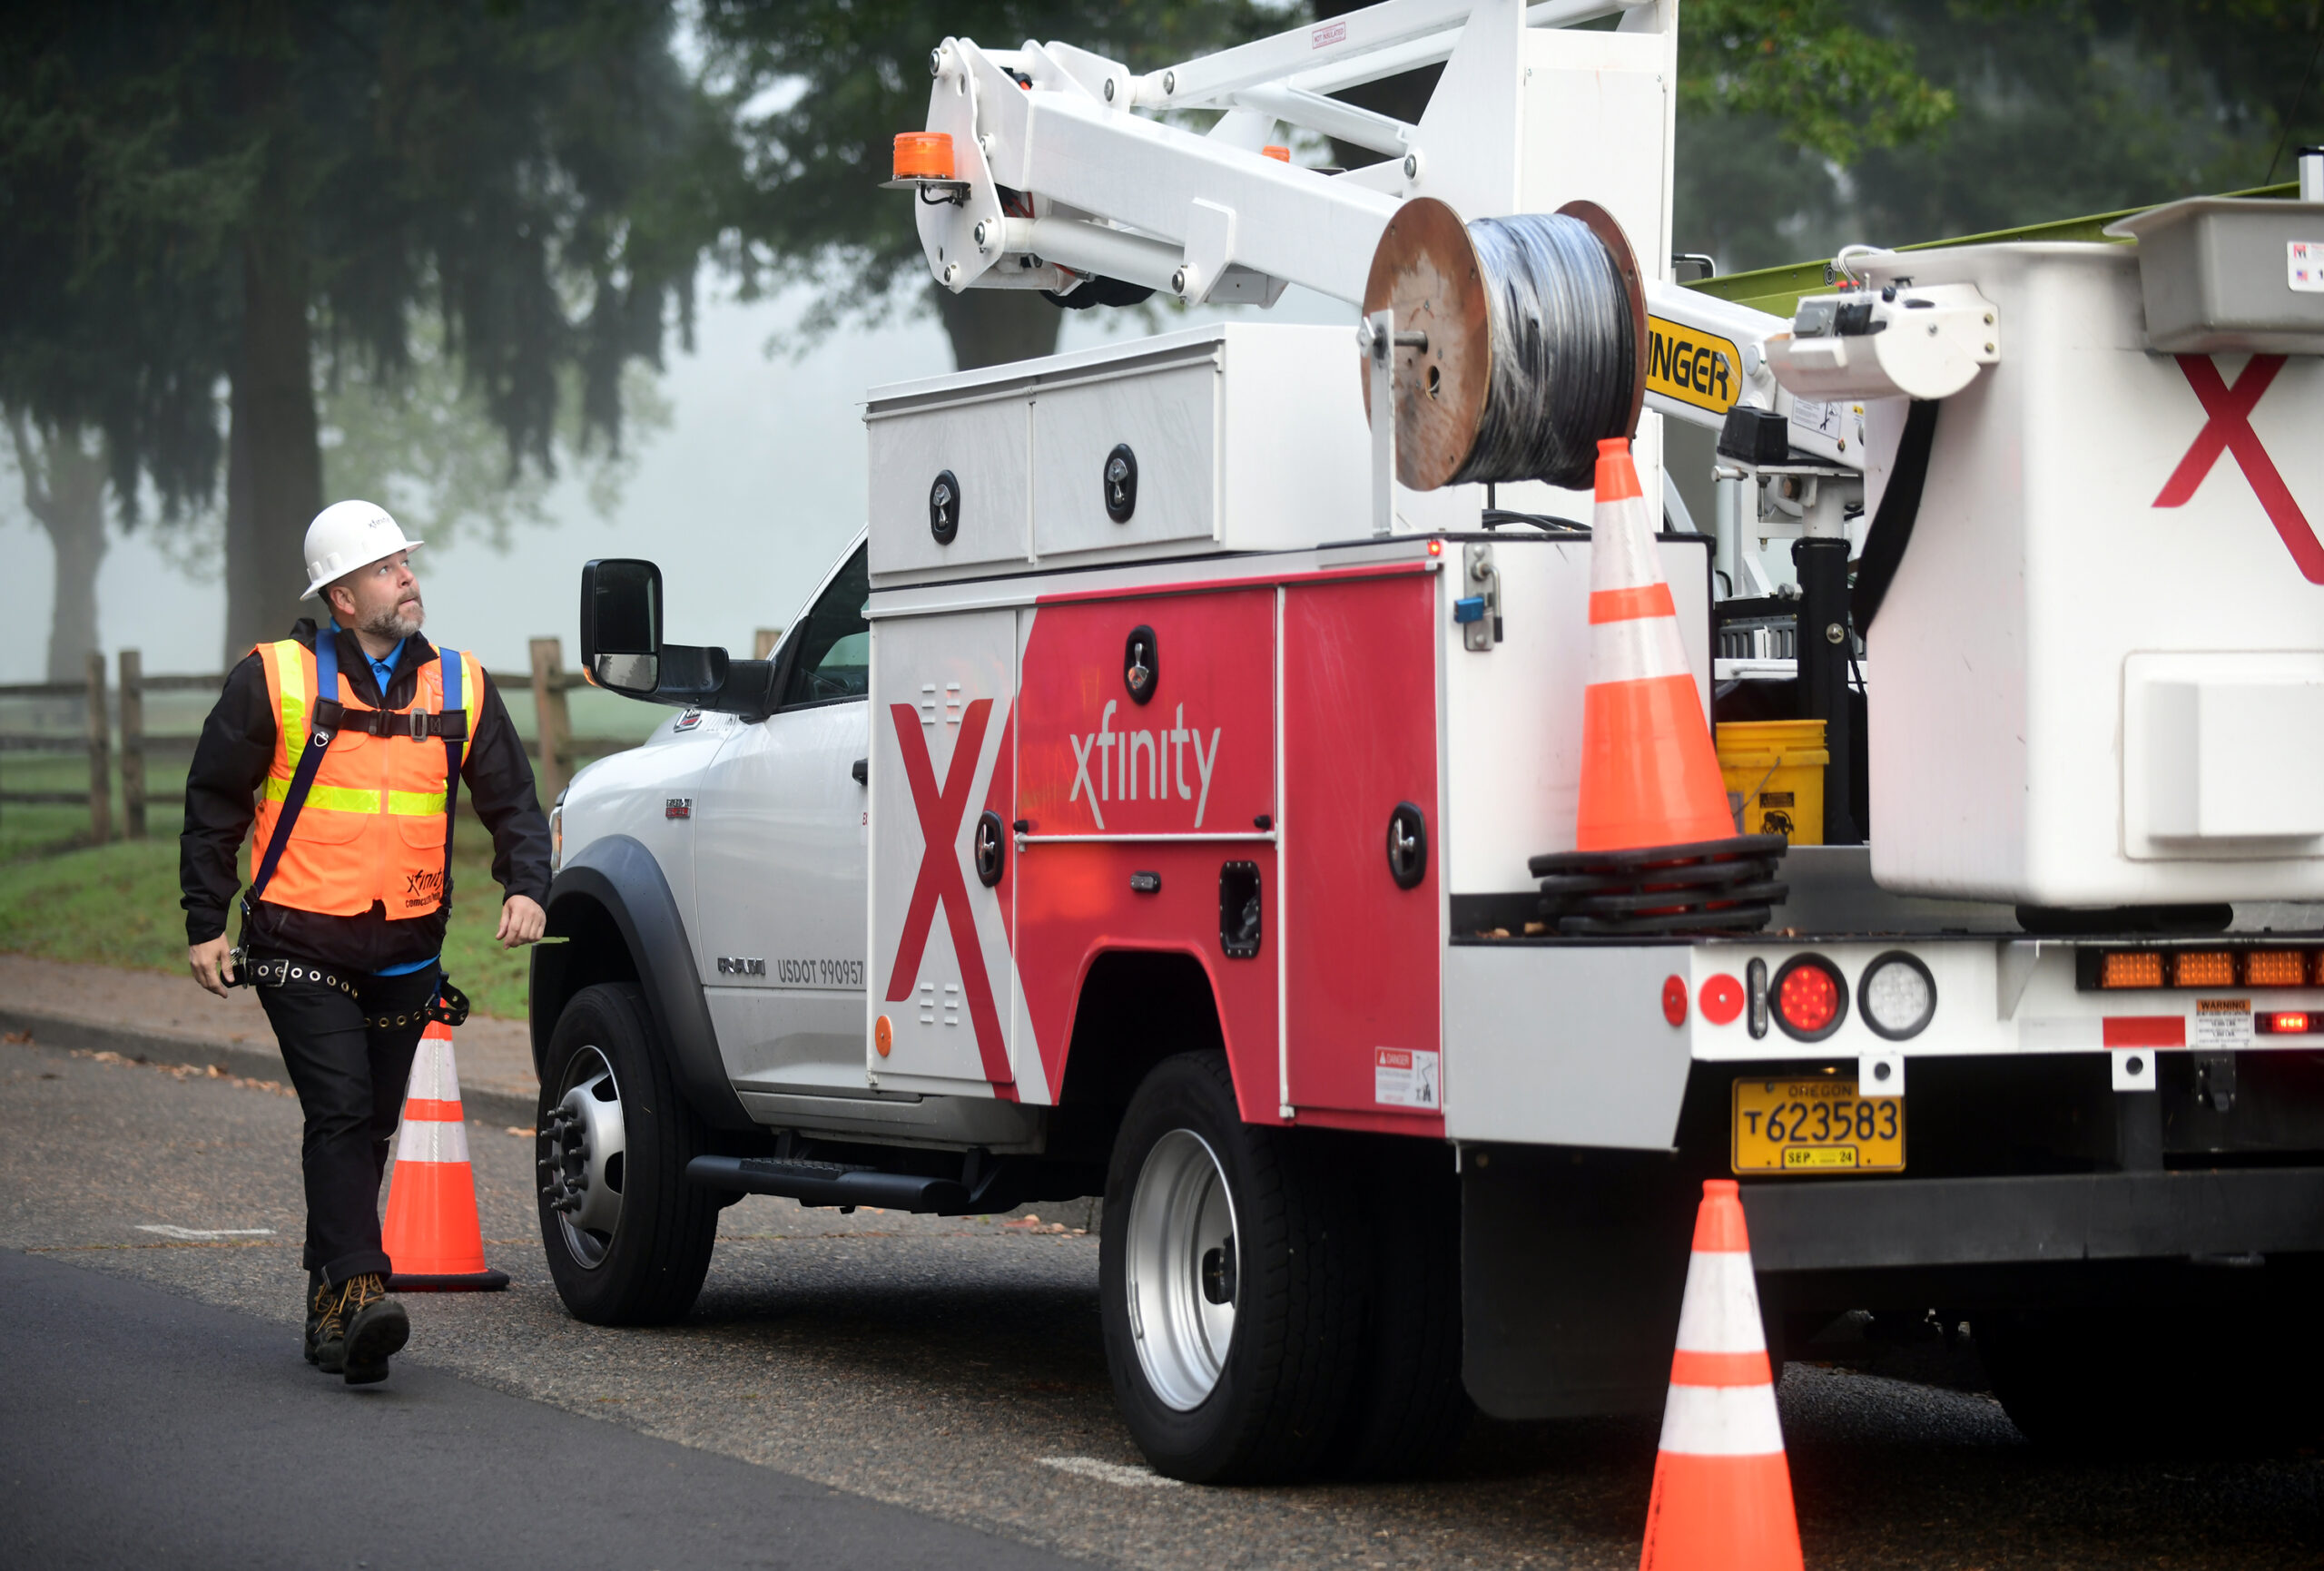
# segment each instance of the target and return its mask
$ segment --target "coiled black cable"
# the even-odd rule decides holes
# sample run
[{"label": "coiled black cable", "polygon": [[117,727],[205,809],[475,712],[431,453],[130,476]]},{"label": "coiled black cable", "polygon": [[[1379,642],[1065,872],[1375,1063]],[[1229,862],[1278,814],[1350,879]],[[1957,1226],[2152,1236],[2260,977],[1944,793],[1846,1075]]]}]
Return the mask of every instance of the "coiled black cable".
[{"label": "coiled black cable", "polygon": [[1612,254],[1586,223],[1565,214],[1529,214],[1472,221],[1466,226],[1484,271],[1491,343],[1489,385],[1474,442],[1452,483],[1541,481],[1572,489],[1592,485],[1599,440],[1628,435],[1636,393],[1637,340],[1628,294]]}]

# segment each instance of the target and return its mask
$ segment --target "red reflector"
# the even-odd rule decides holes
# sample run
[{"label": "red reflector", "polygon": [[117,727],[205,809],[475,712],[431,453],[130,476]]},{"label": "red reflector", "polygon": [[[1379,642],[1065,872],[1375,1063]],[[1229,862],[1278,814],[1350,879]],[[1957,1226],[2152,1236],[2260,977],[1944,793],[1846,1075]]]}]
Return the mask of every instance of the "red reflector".
[{"label": "red reflector", "polygon": [[1662,988],[1662,1006],[1666,1019],[1674,1026],[1683,1026],[1686,1020],[1689,1004],[1688,988],[1685,981],[1675,974],[1667,977]]},{"label": "red reflector", "polygon": [[2112,1016],[2102,1019],[2102,1041],[2105,1047],[2181,1047],[2186,1046],[2186,1021],[2183,1016]]},{"label": "red reflector", "polygon": [[2305,1012],[2260,1012],[2254,1016],[2254,1031],[2262,1034],[2309,1034],[2312,1029],[2310,1015]]},{"label": "red reflector", "polygon": [[1714,1025],[1723,1026],[1732,1023],[1741,1013],[1745,1001],[1744,990],[1739,981],[1732,976],[1720,973],[1707,979],[1700,989],[1699,1005],[1704,1017]]},{"label": "red reflector", "polygon": [[1784,977],[1776,1004],[1784,1020],[1800,1032],[1817,1032],[1832,1023],[1838,1010],[1838,994],[1832,977],[1818,965],[1800,965],[1791,968]]}]

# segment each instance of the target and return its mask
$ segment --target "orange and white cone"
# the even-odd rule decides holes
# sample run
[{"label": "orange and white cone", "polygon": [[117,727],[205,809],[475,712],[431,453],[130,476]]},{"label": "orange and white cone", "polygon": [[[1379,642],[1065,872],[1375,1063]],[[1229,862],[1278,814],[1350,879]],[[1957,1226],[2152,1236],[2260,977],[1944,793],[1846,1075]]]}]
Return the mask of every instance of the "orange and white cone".
[{"label": "orange and white cone", "polygon": [[432,1020],[425,1028],[414,1059],[398,1142],[381,1242],[391,1262],[390,1291],[497,1291],[508,1285],[507,1274],[487,1267],[484,1255],[450,1026]]},{"label": "orange and white cone", "polygon": [[1642,1571],[1800,1571],[1803,1556],[1738,1184],[1732,1180],[1706,1181],[1694,1237],[1640,1565]]},{"label": "orange and white cone", "polygon": [[1737,833],[1715,748],[1683,644],[1673,597],[1666,581],[1627,438],[1600,442],[1591,541],[1590,658],[1585,709],[1576,848],[1586,852],[1659,847],[1730,839]]}]

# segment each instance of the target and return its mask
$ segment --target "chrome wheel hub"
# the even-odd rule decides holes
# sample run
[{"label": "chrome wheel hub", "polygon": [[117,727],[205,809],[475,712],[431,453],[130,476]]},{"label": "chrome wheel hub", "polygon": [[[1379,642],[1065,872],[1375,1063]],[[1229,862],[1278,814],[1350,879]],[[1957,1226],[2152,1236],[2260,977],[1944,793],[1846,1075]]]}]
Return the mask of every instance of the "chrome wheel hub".
[{"label": "chrome wheel hub", "polygon": [[1128,1219],[1125,1274],[1129,1321],[1141,1365],[1157,1397],[1177,1411],[1191,1410],[1208,1398],[1220,1378],[1234,1333],[1239,1270],[1235,1216],[1226,1178],[1213,1150],[1196,1134],[1181,1128],[1166,1134],[1150,1151],[1139,1176]]},{"label": "chrome wheel hub", "polygon": [[626,1133],[618,1086],[604,1053],[592,1046],[577,1052],[568,1065],[564,1094],[548,1114],[540,1131],[543,1151],[537,1164],[544,1181],[541,1193],[558,1216],[567,1250],[576,1263],[593,1269],[603,1262],[617,1229],[622,1211]]}]

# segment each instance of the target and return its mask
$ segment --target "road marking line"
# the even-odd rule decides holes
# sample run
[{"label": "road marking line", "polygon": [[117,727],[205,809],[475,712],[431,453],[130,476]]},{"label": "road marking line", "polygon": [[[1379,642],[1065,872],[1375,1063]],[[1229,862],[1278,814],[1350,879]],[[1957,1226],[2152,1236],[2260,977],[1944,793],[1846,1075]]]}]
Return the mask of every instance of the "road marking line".
[{"label": "road marking line", "polygon": [[1159,1475],[1146,1468],[1114,1463],[1086,1457],[1052,1457],[1038,1458],[1042,1465],[1077,1475],[1125,1487],[1140,1488],[1177,1488],[1182,1481]]},{"label": "road marking line", "polygon": [[181,1241],[212,1241],[223,1239],[272,1235],[275,1231],[270,1228],[216,1230],[194,1230],[166,1224],[137,1224],[137,1230],[158,1234]]}]

